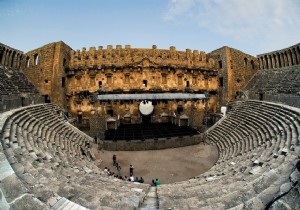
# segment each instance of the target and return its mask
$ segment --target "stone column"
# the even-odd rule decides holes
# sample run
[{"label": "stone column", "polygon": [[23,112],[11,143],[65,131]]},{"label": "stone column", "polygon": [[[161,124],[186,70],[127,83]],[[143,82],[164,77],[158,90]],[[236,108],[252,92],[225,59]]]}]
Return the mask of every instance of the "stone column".
[{"label": "stone column", "polygon": [[19,53],[17,53],[17,56],[15,66],[17,68],[19,68],[20,64],[19,66],[20,60],[20,58],[21,54]]},{"label": "stone column", "polygon": [[12,67],[13,59],[13,52],[12,50],[9,56],[8,66],[11,67]]},{"label": "stone column", "polygon": [[298,58],[298,64],[300,64],[300,48],[299,45],[296,49],[296,53]]},{"label": "stone column", "polygon": [[268,67],[268,69],[271,69],[272,67],[272,63],[269,55],[267,55]]},{"label": "stone column", "polygon": [[297,47],[295,48],[295,52],[297,59],[297,64],[300,64],[300,52],[299,47]]},{"label": "stone column", "polygon": [[289,50],[288,49],[287,56],[289,66],[293,65],[292,64],[292,60],[291,51]]},{"label": "stone column", "polygon": [[16,64],[16,57],[17,59],[16,55],[17,57],[16,51],[13,51],[12,54],[11,59],[11,63],[10,67],[14,68]]},{"label": "stone column", "polygon": [[263,62],[263,57],[260,57],[259,60],[260,69],[264,69]]},{"label": "stone column", "polygon": [[280,53],[280,55],[281,67],[285,67],[285,62],[283,53]]},{"label": "stone column", "polygon": [[3,52],[1,61],[0,62],[1,65],[4,65],[6,53],[6,49],[4,48],[3,47]]},{"label": "stone column", "polygon": [[9,58],[9,50],[7,49],[5,56],[4,66],[7,66]]},{"label": "stone column", "polygon": [[295,50],[293,47],[291,50],[292,55],[293,65],[297,64],[297,60],[295,52]]},{"label": "stone column", "polygon": [[284,55],[285,67],[289,66],[288,55],[287,57],[287,53],[285,50]]},{"label": "stone column", "polygon": [[272,68],[276,68],[276,63],[273,53],[271,56],[270,54],[272,64]]},{"label": "stone column", "polygon": [[282,68],[281,67],[280,54],[278,53],[276,53],[276,57],[277,65],[278,68]]},{"label": "stone column", "polygon": [[276,52],[273,56],[274,58],[275,68],[279,68],[279,64],[277,55]]}]

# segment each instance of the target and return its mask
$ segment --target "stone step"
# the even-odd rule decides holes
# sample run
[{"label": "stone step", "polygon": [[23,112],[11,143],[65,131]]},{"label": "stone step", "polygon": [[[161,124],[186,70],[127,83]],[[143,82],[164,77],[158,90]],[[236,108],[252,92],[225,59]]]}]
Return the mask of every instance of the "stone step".
[{"label": "stone step", "polygon": [[50,209],[53,210],[86,210],[88,209],[75,203],[63,197],[64,198],[62,198]]},{"label": "stone step", "polygon": [[146,210],[150,210],[159,209],[158,202],[157,194],[156,189],[156,187],[150,187],[149,192],[148,190],[147,196],[146,196],[141,208],[139,209]]}]

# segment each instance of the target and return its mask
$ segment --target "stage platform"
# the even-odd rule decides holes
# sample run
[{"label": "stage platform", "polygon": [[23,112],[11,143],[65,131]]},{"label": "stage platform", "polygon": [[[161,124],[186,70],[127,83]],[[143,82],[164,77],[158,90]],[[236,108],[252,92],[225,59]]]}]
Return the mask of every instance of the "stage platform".
[{"label": "stage platform", "polygon": [[153,139],[173,137],[180,136],[191,136],[199,134],[200,133],[196,130],[188,126],[182,126],[180,127],[176,125],[169,123],[151,123],[147,124],[121,124],[116,130],[114,129],[110,129],[105,132],[105,140],[107,141],[111,140],[114,141],[118,141],[123,140],[121,141],[140,140]]}]

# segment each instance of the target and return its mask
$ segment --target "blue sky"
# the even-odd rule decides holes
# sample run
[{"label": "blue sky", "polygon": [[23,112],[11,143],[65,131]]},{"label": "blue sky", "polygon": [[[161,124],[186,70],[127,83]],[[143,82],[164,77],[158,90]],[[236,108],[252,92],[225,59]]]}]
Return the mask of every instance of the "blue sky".
[{"label": "blue sky", "polygon": [[128,44],[136,48],[151,48],[154,43],[160,49],[167,49],[171,46],[176,46],[177,50],[189,49],[209,52],[223,46],[232,47],[255,56],[259,54],[288,47],[300,42],[300,0],[294,0],[159,0],[48,0],[0,0],[0,42],[26,52],[42,46],[48,43],[62,40],[75,50],[92,47],[111,45],[124,45]]}]

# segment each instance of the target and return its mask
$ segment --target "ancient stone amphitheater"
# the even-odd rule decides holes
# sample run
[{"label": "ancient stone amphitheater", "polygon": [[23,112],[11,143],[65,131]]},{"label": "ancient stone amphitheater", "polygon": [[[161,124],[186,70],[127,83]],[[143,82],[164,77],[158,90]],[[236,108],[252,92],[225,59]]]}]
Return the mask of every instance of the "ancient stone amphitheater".
[{"label": "ancient stone amphitheater", "polygon": [[[300,150],[300,53],[299,44],[282,50],[257,56],[259,69],[243,87],[235,98],[226,103],[227,113],[203,134],[203,140],[208,144],[216,145],[219,152],[219,158],[216,164],[206,172],[186,181],[152,187],[146,184],[125,182],[105,175],[96,165],[92,147],[94,139],[70,124],[65,118],[64,111],[58,106],[52,103],[44,103],[38,91],[26,78],[20,69],[17,61],[22,59],[22,54],[4,45],[1,52],[0,81],[0,135],[1,139],[0,150],[0,209],[18,209],[22,210],[45,209],[201,209],[300,209],[300,164],[299,160]],[[216,51],[212,53],[217,64],[222,55],[216,56]]]}]

